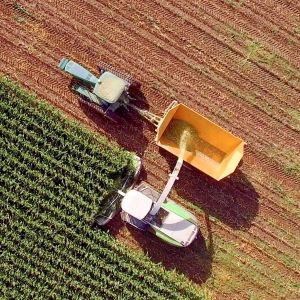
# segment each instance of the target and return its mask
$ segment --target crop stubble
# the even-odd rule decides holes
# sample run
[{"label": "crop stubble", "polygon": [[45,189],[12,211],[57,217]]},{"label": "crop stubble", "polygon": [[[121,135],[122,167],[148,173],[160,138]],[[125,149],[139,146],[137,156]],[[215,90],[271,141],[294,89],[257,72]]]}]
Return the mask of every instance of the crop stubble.
[{"label": "crop stubble", "polygon": [[[248,18],[249,8],[242,8],[235,23],[229,10],[226,16],[215,10],[214,16],[201,20],[200,15],[191,11],[191,5],[184,9],[178,5],[165,1],[148,5],[137,2],[133,5],[111,1],[107,3],[91,1],[80,4],[69,1],[64,4],[54,0],[44,4],[40,1],[19,1],[38,19],[21,24],[16,23],[12,7],[7,5],[11,1],[5,1],[1,6],[1,47],[5,49],[0,64],[2,73],[6,73],[93,129],[109,136],[112,140],[117,136],[117,142],[141,155],[145,152],[144,162],[148,182],[161,190],[166,179],[166,172],[171,168],[161,154],[153,155],[159,150],[153,143],[154,135],[151,127],[143,123],[143,133],[133,125],[141,124],[135,116],[130,127],[126,120],[126,138],[121,136],[122,124],[112,128],[109,122],[89,111],[87,116],[77,102],[78,98],[68,91],[69,79],[57,69],[57,63],[62,56],[72,57],[95,71],[95,66],[100,58],[140,79],[144,85],[143,89],[152,111],[159,113],[166,107],[172,94],[181,101],[198,110],[245,139],[249,145],[242,170],[246,175],[258,194],[260,208],[250,230],[241,232],[231,228],[228,218],[247,219],[247,215],[239,216],[239,198],[243,198],[242,206],[253,200],[247,194],[246,185],[241,184],[240,189],[235,188],[236,181],[230,180],[220,188],[202,175],[203,187],[199,190],[186,191],[186,201],[178,194],[173,198],[188,206],[187,200],[191,201],[202,226],[206,226],[203,213],[197,206],[207,208],[222,221],[213,220],[214,234],[223,241],[234,240],[235,248],[240,250],[246,261],[260,261],[265,267],[266,288],[260,283],[251,278],[251,272],[245,272],[242,282],[248,281],[256,292],[269,297],[279,295],[279,290],[271,289],[268,281],[273,275],[267,272],[268,267],[295,281],[299,280],[299,271],[283,262],[281,255],[286,253],[296,260],[299,255],[289,241],[298,231],[297,223],[292,221],[296,217],[278,201],[279,196],[269,182],[262,184],[250,171],[264,164],[263,175],[273,177],[285,187],[293,189],[298,183],[295,177],[283,171],[283,164],[289,157],[272,158],[268,156],[269,145],[276,139],[275,143],[282,147],[286,146],[295,149],[299,148],[299,134],[292,128],[293,120],[289,118],[285,110],[294,106],[299,98],[299,90],[270,71],[270,67],[252,63],[250,72],[239,67],[245,51],[240,44],[232,44],[225,35],[219,38],[220,31],[214,30],[214,24],[229,24],[256,35],[254,22]],[[232,89],[251,91],[251,87],[260,93],[259,101],[266,103],[275,103],[269,116],[264,111],[252,106],[232,93]],[[298,65],[293,47],[286,49],[281,35],[272,38],[285,59]],[[180,180],[195,182],[196,171],[189,171]],[[215,270],[230,268],[219,260]],[[32,25],[42,28],[46,38],[36,36],[43,31],[35,30]],[[222,286],[213,286],[208,280],[208,286],[222,293]],[[282,226],[286,231],[286,238],[281,238],[279,234]],[[135,141],[141,138],[148,144],[142,147]],[[247,295],[247,291],[236,289],[242,298]],[[267,30],[257,36],[261,39],[271,32]],[[233,202],[226,203],[228,191],[232,196]],[[200,64],[202,72],[192,69]],[[268,27],[269,21],[264,21],[264,30]],[[273,219],[275,224],[268,224],[267,219]],[[207,187],[212,188],[214,192],[212,197]],[[200,194],[205,193],[203,203]],[[219,248],[228,253],[221,244]],[[240,248],[243,243],[248,247]],[[221,211],[216,207],[221,204]],[[209,8],[207,2],[204,7]]]}]

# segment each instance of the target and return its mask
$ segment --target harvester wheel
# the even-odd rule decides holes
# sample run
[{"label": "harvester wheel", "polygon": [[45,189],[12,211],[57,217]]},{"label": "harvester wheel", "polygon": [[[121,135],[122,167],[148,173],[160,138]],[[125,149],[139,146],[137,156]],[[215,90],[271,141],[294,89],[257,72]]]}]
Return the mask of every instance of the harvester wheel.
[{"label": "harvester wheel", "polygon": [[111,219],[107,217],[103,216],[104,217],[100,216],[100,217],[98,216],[95,221],[96,222],[94,223],[100,227],[105,226]]}]

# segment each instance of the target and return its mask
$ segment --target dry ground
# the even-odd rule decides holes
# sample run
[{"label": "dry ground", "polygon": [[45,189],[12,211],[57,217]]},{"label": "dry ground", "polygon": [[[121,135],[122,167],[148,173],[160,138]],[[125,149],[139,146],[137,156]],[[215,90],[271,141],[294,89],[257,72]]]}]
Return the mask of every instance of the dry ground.
[{"label": "dry ground", "polygon": [[121,71],[128,73],[142,82],[147,108],[158,115],[175,99],[186,104],[247,141],[243,165],[231,176],[219,183],[192,169],[183,169],[171,197],[193,211],[199,219],[202,235],[192,247],[180,250],[165,246],[157,240],[125,228],[117,218],[110,227],[111,232],[135,249],[145,251],[156,262],[160,262],[168,268],[175,268],[197,283],[205,286],[214,293],[217,299],[300,299],[300,222],[299,196],[300,62],[299,56],[300,36],[300,4],[296,1],[240,0],[133,1],[117,0],[106,1],[84,0],[14,1],[2,0],[0,4],[0,72],[8,75],[85,125],[141,156],[144,167],[141,178],[161,191],[167,179],[168,173],[174,167],[175,158],[158,148],[154,142],[154,128],[131,112],[124,117],[124,122],[117,126],[78,102],[78,97],[69,90],[70,78],[56,67],[63,56],[74,59],[96,73],[100,61],[104,61]]}]

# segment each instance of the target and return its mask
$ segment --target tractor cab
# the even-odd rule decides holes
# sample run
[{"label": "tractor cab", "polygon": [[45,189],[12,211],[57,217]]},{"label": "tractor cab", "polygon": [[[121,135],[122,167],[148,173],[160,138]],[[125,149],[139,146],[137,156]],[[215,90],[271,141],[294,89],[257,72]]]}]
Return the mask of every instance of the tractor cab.
[{"label": "tractor cab", "polygon": [[124,91],[126,91],[128,84],[127,82],[119,77],[108,71],[104,71],[100,76],[95,85],[93,90],[93,94],[94,94],[105,101],[111,104],[112,104],[118,101]]},{"label": "tractor cab", "polygon": [[105,115],[113,121],[117,121],[116,117],[114,113],[118,108],[124,105],[126,106],[130,101],[135,99],[135,97],[138,93],[140,86],[137,82],[132,82],[128,76],[124,76],[118,73],[117,75],[107,70],[105,66],[100,68],[102,72],[98,78],[85,68],[79,64],[64,57],[59,64],[59,68],[73,76],[76,82],[72,86],[73,91],[81,95],[80,101],[95,109],[99,112]]}]

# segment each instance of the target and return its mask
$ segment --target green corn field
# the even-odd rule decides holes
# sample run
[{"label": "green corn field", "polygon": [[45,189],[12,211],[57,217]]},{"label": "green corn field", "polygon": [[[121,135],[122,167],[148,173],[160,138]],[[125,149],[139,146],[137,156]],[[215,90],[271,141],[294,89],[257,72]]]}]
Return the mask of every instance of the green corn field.
[{"label": "green corn field", "polygon": [[90,225],[99,209],[111,192],[117,189],[121,177],[132,170],[133,155],[110,144],[104,139],[83,129],[73,121],[68,120],[57,111],[23,90],[16,84],[2,76],[0,80],[0,116],[1,124],[0,139],[1,163],[0,184],[1,191],[0,202],[0,299],[208,299],[206,293],[188,280],[174,272],[167,271],[160,265],[155,264],[146,256],[139,252],[130,251],[113,237],[104,231],[93,229]]}]

